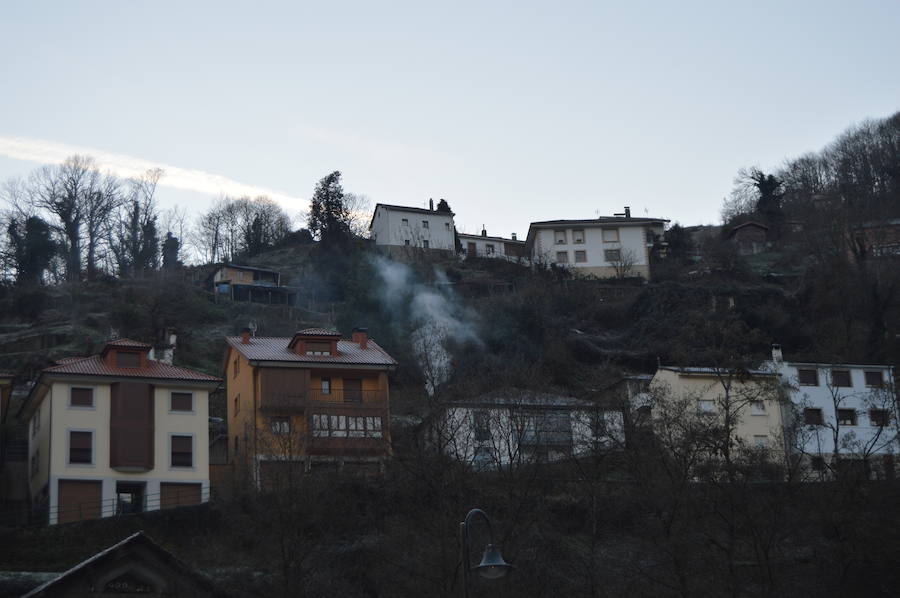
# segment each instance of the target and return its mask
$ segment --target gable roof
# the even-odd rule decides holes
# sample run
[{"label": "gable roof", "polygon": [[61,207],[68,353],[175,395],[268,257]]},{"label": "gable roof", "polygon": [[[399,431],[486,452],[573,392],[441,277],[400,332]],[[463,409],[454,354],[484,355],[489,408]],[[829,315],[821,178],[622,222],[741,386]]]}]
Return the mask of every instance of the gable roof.
[{"label": "gable roof", "polygon": [[168,551],[161,547],[142,531],[138,531],[119,542],[97,553],[64,572],[57,577],[36,587],[21,598],[26,598],[49,595],[54,595],[56,590],[62,591],[66,584],[71,581],[75,581],[80,574],[88,574],[98,566],[107,561],[111,561],[137,547],[142,547],[149,550],[164,563],[176,571],[188,577],[205,590],[215,595],[226,595],[217,589],[210,579],[185,564]]},{"label": "gable roof", "polygon": [[727,235],[729,238],[731,237],[740,230],[746,227],[750,227],[751,226],[759,228],[763,230],[768,231],[769,227],[761,223],[754,221],[749,221],[744,223],[737,225],[733,227],[728,231]]},{"label": "gable roof", "polygon": [[106,343],[106,348],[110,347],[144,349],[148,350],[152,348],[152,346],[146,343],[127,338],[118,338],[120,339],[113,340]]},{"label": "gable roof", "polygon": [[379,203],[377,203],[373,211],[369,227],[370,230],[374,222],[374,219],[379,207],[393,211],[401,211],[414,213],[453,217],[455,213],[451,211],[432,210],[427,208],[422,208]]},{"label": "gable roof", "polygon": [[365,365],[372,366],[395,367],[398,363],[370,337],[366,349],[361,349],[358,343],[348,340],[337,340],[338,355],[298,355],[288,347],[293,337],[251,337],[248,344],[243,343],[241,337],[227,337],[226,342],[250,361],[273,361],[312,365],[317,364],[324,364]]},{"label": "gable roof", "polygon": [[524,245],[526,240],[483,235],[472,233],[462,233],[458,232],[457,235],[459,238],[488,240],[491,241],[497,241],[507,243]]},{"label": "gable roof", "polygon": [[86,357],[61,359],[55,365],[44,368],[43,373],[49,374],[79,375],[136,378],[145,378],[165,380],[175,380],[197,382],[221,382],[220,378],[198,371],[167,364],[153,360],[147,360],[147,367],[129,368],[124,368],[108,365],[99,354]]}]

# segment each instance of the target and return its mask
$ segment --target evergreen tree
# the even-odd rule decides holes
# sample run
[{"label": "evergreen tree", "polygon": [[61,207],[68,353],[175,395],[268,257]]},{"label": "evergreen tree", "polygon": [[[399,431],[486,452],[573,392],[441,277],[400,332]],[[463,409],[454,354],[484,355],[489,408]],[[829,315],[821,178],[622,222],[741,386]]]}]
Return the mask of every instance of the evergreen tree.
[{"label": "evergreen tree", "polygon": [[308,228],[313,235],[318,238],[324,247],[346,244],[350,238],[350,215],[344,200],[345,196],[340,180],[341,175],[340,171],[335,171],[318,181],[311,203],[311,207],[308,222]]},{"label": "evergreen tree", "polygon": [[23,225],[15,219],[11,220],[7,230],[10,242],[11,255],[16,271],[16,279],[18,284],[30,282],[39,282],[56,254],[58,248],[52,237],[51,227],[42,218],[35,216],[31,216],[26,219]]}]

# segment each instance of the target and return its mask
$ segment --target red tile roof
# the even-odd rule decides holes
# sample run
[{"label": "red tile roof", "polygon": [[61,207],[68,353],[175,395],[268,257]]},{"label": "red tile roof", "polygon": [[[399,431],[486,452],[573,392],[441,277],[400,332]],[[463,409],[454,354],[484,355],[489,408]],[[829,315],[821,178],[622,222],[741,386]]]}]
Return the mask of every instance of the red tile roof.
[{"label": "red tile roof", "polygon": [[106,347],[138,348],[141,349],[150,349],[153,347],[146,343],[126,338],[118,338],[120,339],[113,340],[106,343]]},{"label": "red tile roof", "polygon": [[49,374],[61,374],[140,378],[208,382],[220,382],[219,378],[197,371],[151,360],[147,360],[147,367],[139,368],[126,368],[110,366],[98,355],[79,358],[68,358],[58,361],[56,365],[45,368],[43,372]]},{"label": "red tile roof", "polygon": [[368,340],[366,349],[361,349],[358,343],[347,340],[337,340],[338,355],[299,355],[287,348],[292,337],[251,337],[249,344],[242,343],[241,337],[227,337],[226,341],[249,360],[254,361],[271,361],[294,362],[308,364],[347,364],[389,366],[396,366],[397,362],[372,339]]}]

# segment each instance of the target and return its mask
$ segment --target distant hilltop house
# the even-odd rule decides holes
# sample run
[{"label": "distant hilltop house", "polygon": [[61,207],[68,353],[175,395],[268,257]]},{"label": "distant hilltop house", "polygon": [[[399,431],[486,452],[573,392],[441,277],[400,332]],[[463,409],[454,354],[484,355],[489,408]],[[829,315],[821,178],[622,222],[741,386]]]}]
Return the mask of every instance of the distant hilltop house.
[{"label": "distant hilltop house", "polygon": [[740,255],[755,255],[767,251],[769,247],[769,238],[770,230],[768,226],[758,222],[750,221],[741,224],[731,228],[725,237],[736,246],[737,250]]},{"label": "distant hilltop house", "polygon": [[446,404],[442,415],[432,428],[433,441],[448,455],[479,470],[490,470],[512,465],[540,462],[553,462],[592,454],[594,450],[623,448],[625,444],[622,409],[606,408],[595,402],[562,395],[514,389],[505,389],[473,398],[457,400]]},{"label": "distant hilltop house", "polygon": [[266,485],[283,477],[278,474],[295,466],[309,470],[314,464],[329,463],[342,467],[345,463],[379,465],[391,453],[388,373],[397,368],[397,362],[362,329],[355,329],[351,339],[342,339],[340,333],[329,329],[309,328],[297,332],[291,337],[253,337],[247,330],[239,337],[228,337],[225,358],[225,376],[227,383],[228,425],[231,457],[257,484]]},{"label": "distant hilltop house", "polygon": [[650,279],[650,253],[654,246],[659,243],[669,221],[665,219],[631,217],[630,208],[626,207],[624,213],[590,220],[556,220],[531,223],[526,241],[526,250],[534,264],[555,265],[570,268],[576,273],[604,278],[638,276]]},{"label": "distant hilltop house", "polygon": [[208,395],[222,382],[216,377],[153,359],[150,345],[128,339],[109,341],[99,355],[66,358],[43,370],[22,407],[19,418],[29,423],[29,470],[26,481],[34,511],[46,513],[51,524],[206,502],[209,496],[208,451]]},{"label": "distant hilltop house", "polygon": [[481,257],[490,258],[502,258],[515,261],[526,259],[525,241],[518,239],[514,232],[509,239],[500,237],[488,236],[487,231],[483,228],[480,235],[461,233],[456,234],[460,244],[460,253],[467,258]]},{"label": "distant hilltop house", "polygon": [[281,285],[281,275],[279,271],[269,269],[226,263],[216,267],[207,279],[208,286],[212,289],[216,296],[226,296],[232,300],[241,301],[295,305],[298,289]]},{"label": "distant hilltop house", "polygon": [[900,255],[900,218],[892,218],[878,221],[868,221],[854,227],[851,237],[852,253],[862,256],[870,255],[878,257],[883,256]]},{"label": "distant hilltop house", "polygon": [[429,209],[385,204],[380,203],[376,205],[369,227],[371,237],[377,247],[394,256],[402,256],[405,251],[416,249],[438,250],[455,252],[455,238],[454,215],[445,200],[440,200],[436,209],[433,200],[429,200]]}]

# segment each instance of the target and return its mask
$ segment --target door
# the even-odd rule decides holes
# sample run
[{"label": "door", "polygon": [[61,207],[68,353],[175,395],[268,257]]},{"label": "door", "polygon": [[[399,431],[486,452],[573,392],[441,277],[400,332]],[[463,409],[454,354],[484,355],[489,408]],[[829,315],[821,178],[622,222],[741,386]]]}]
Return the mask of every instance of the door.
[{"label": "door", "polygon": [[344,402],[349,402],[358,403],[362,402],[362,383],[361,379],[347,379],[346,377],[343,381],[344,389]]},{"label": "door", "polygon": [[57,523],[64,523],[101,517],[102,481],[63,480],[58,480]]},{"label": "door", "polygon": [[467,257],[477,257],[477,248],[476,243],[472,242],[467,242],[467,248],[466,253]]},{"label": "door", "polygon": [[202,500],[202,485],[198,483],[160,483],[160,508],[162,509],[201,504]]},{"label": "door", "polygon": [[117,482],[116,487],[116,514],[124,514],[140,512],[144,510],[145,492],[145,483],[121,482]]}]

